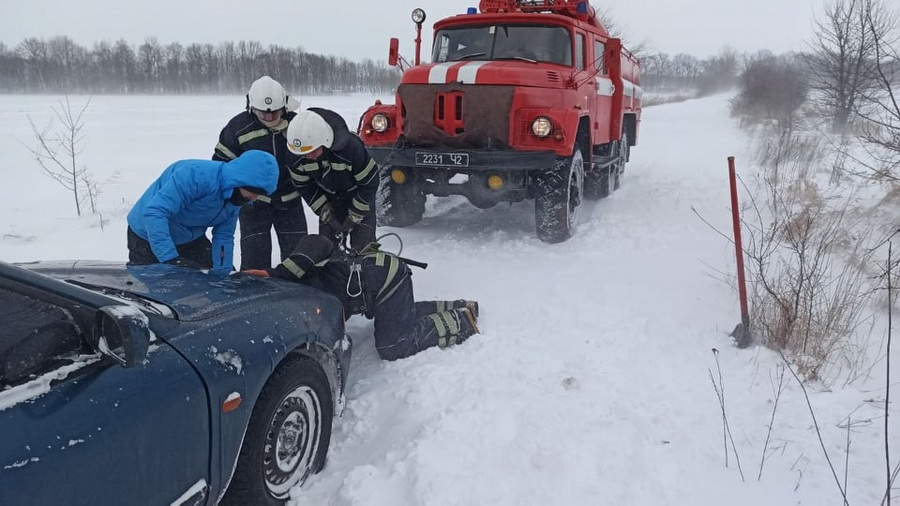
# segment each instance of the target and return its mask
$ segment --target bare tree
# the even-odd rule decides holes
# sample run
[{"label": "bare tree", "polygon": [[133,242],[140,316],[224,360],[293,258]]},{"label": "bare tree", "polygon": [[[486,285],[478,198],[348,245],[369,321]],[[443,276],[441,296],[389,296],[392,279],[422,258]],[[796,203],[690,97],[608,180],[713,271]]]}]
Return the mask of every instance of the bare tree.
[{"label": "bare tree", "polygon": [[891,10],[880,0],[862,0],[866,26],[873,43],[874,52],[873,56],[876,86],[862,96],[857,113],[865,121],[858,130],[861,138],[875,149],[872,153],[877,161],[877,166],[869,168],[874,169],[875,177],[896,181],[900,180],[900,95],[900,51],[898,47],[899,31],[897,12]]},{"label": "bare tree", "polygon": [[45,91],[49,64],[49,52],[47,43],[41,39],[32,37],[26,39],[18,46],[17,51],[25,60],[29,64],[26,68],[34,87],[39,91]]},{"label": "bare tree", "polygon": [[155,37],[147,37],[144,43],[138,48],[138,55],[140,72],[143,78],[144,91],[151,93],[159,93],[161,90],[160,84],[162,80],[163,56],[163,49],[160,45]]},{"label": "bare tree", "polygon": [[164,89],[170,92],[181,93],[185,90],[182,76],[183,70],[184,47],[175,41],[165,47],[165,84]]},{"label": "bare tree", "polygon": [[698,95],[702,96],[725,90],[730,89],[736,84],[739,68],[740,59],[738,54],[731,46],[724,46],[717,55],[708,58],[701,63],[701,71],[698,81]]},{"label": "bare tree", "polygon": [[798,118],[798,113],[807,99],[809,88],[806,76],[802,71],[795,55],[776,56],[766,51],[761,51],[748,59],[739,79],[739,93],[732,101],[731,106],[732,114],[741,117],[743,121],[750,124],[761,121],[774,122],[781,132],[790,132]]},{"label": "bare tree", "polygon": [[813,56],[810,62],[811,82],[818,103],[831,119],[833,132],[846,133],[853,112],[862,96],[871,91],[876,84],[875,71],[875,39],[866,26],[866,0],[836,0],[827,6],[822,18],[816,20],[816,35],[809,43]]},{"label": "bare tree", "polygon": [[83,149],[83,137],[81,132],[84,125],[82,117],[90,102],[90,98],[78,113],[74,113],[67,95],[57,106],[52,108],[55,116],[62,124],[62,129],[57,131],[53,129],[52,118],[43,129],[39,129],[29,116],[29,119],[37,145],[29,149],[42,171],[72,193],[77,215],[81,216],[84,200],[88,198],[92,212],[96,212],[96,197],[99,192],[99,186],[85,167],[78,164],[78,157]]}]

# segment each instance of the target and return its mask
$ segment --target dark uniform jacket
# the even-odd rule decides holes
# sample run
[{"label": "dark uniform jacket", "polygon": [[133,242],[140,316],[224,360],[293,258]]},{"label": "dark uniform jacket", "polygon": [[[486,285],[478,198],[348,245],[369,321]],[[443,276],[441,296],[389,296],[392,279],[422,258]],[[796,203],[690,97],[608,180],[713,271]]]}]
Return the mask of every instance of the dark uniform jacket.
[{"label": "dark uniform jacket", "polygon": [[331,149],[325,149],[321,157],[314,161],[295,156],[295,163],[289,168],[296,187],[315,213],[319,214],[322,207],[326,202],[339,201],[346,203],[349,217],[356,223],[362,222],[363,216],[374,211],[375,197],[379,182],[377,165],[366,149],[361,139],[349,131],[343,119],[335,113],[326,109],[310,108],[325,119],[334,131],[334,139]]},{"label": "dark uniform jacket", "polygon": [[386,300],[409,278],[411,274],[407,265],[396,256],[378,251],[376,242],[356,256],[349,256],[334,245],[332,241],[324,236],[312,234],[302,238],[294,252],[284,261],[272,269],[268,269],[270,275],[292,281],[298,281],[333,295],[342,301],[347,317],[353,314],[363,314],[371,318],[375,308]]},{"label": "dark uniform jacket", "polygon": [[231,161],[247,150],[261,150],[274,155],[279,165],[279,177],[276,192],[270,197],[259,197],[261,202],[270,202],[277,206],[280,202],[288,202],[300,196],[292,184],[290,172],[290,166],[296,163],[297,157],[287,149],[286,131],[290,120],[297,115],[294,111],[283,113],[281,124],[274,128],[270,128],[261,123],[254,113],[248,110],[235,115],[222,130],[212,158],[219,161]]}]

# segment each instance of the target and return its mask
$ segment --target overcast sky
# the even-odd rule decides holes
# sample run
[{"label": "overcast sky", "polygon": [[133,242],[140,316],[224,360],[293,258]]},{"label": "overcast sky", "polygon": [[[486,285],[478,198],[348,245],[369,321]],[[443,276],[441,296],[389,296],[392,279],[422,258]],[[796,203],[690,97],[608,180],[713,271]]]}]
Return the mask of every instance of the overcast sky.
[{"label": "overcast sky", "polygon": [[[431,24],[442,17],[464,13],[469,6],[477,7],[477,0],[363,0],[328,1],[220,0],[215,1],[179,0],[151,0],[143,3],[124,0],[0,0],[0,41],[12,48],[28,37],[49,38],[58,35],[67,35],[88,48],[100,40],[114,41],[123,38],[132,44],[154,35],[160,43],[217,43],[228,40],[255,40],[262,43],[302,48],[308,52],[343,56],[355,61],[371,58],[377,61],[386,61],[388,39],[393,36],[401,38],[401,54],[410,59],[413,55],[414,26],[408,17],[413,8],[422,7],[428,15],[423,32],[423,45],[429,48],[431,41]],[[804,49],[804,41],[811,36],[814,14],[820,11],[823,0],[604,0],[592,3],[597,9],[606,9],[625,30],[626,38],[632,42],[649,41],[655,49],[669,54],[686,53],[702,58],[717,53],[726,43],[739,51],[754,51],[765,48],[778,52]]]}]

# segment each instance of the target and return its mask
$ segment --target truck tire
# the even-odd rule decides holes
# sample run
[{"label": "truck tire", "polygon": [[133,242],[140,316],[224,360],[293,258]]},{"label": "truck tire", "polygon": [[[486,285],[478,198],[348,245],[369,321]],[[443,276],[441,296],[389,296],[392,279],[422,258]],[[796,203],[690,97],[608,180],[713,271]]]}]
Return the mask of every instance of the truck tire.
[{"label": "truck tire", "polygon": [[293,355],[286,358],[270,376],[253,409],[232,479],[220,504],[228,506],[250,504],[271,506],[282,505],[290,498],[289,489],[301,485],[309,476],[323,469],[330,441],[333,416],[333,402],[327,377],[317,362],[307,356]]},{"label": "truck tire", "polygon": [[586,199],[595,200],[607,197],[610,195],[615,187],[617,177],[613,165],[608,165],[601,168],[596,168],[586,173],[584,183],[584,194]]},{"label": "truck tire", "polygon": [[591,170],[585,174],[584,191],[586,198],[592,200],[608,197],[614,191],[621,187],[621,180],[625,164],[628,160],[630,153],[630,146],[628,146],[628,140],[627,133],[623,132],[621,139],[616,146],[617,150],[617,157],[611,164],[604,168]]},{"label": "truck tire", "polygon": [[390,176],[391,166],[385,166],[381,168],[379,187],[376,196],[376,216],[378,225],[382,226],[405,227],[413,225],[421,220],[424,214],[426,197],[414,182],[408,182],[402,185],[395,183]]},{"label": "truck tire", "polygon": [[536,230],[538,238],[547,243],[556,243],[564,241],[571,237],[574,231],[579,207],[583,195],[584,175],[583,157],[580,150],[576,149],[573,155],[558,161],[556,170],[539,177],[537,183],[537,195],[535,199],[535,212]]},{"label": "truck tire", "polygon": [[613,167],[615,167],[613,190],[618,190],[621,186],[622,175],[624,174],[625,165],[629,158],[630,152],[630,147],[628,143],[628,138],[627,133],[623,130],[619,144],[618,157],[617,161],[614,163]]}]

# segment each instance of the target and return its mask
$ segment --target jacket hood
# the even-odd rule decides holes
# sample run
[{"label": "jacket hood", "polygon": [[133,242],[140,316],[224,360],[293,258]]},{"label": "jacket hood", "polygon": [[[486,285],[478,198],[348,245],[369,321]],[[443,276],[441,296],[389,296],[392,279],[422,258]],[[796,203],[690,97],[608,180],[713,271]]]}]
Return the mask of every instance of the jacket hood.
[{"label": "jacket hood", "polygon": [[248,150],[235,159],[223,164],[222,173],[223,190],[229,191],[239,187],[251,187],[263,189],[268,194],[272,194],[276,189],[279,173],[278,163],[272,154],[257,150]]}]

